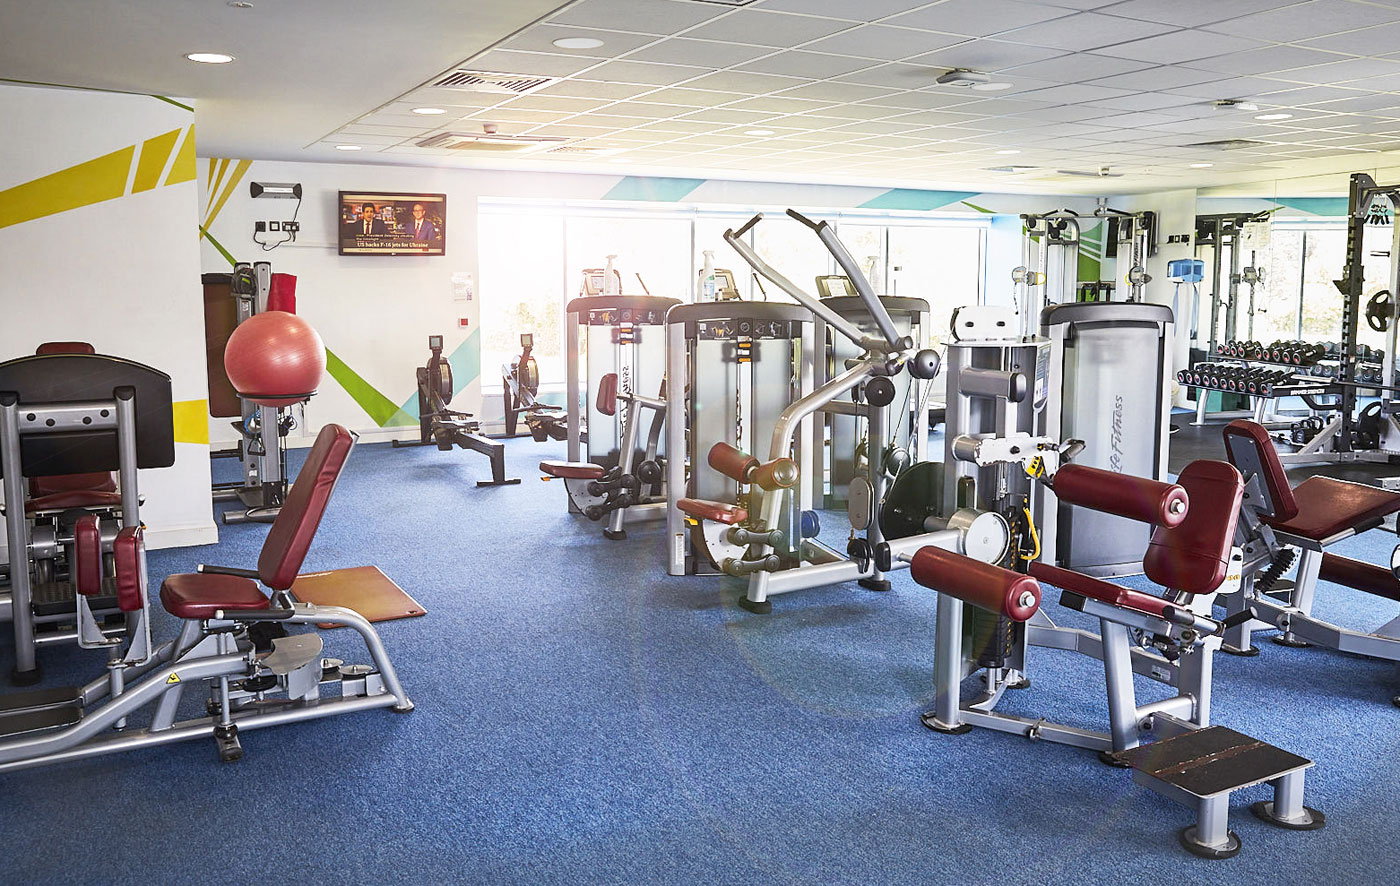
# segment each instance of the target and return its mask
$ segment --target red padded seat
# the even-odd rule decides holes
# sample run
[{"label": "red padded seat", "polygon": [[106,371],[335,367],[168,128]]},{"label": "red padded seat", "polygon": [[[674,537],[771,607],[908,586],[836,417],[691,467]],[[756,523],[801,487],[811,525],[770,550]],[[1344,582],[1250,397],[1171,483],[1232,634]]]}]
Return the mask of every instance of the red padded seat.
[{"label": "red padded seat", "polygon": [[719,523],[731,525],[745,521],[748,515],[745,509],[736,505],[727,503],[689,498],[683,498],[677,501],[677,507],[683,512],[698,519],[707,520]]},{"label": "red padded seat", "polygon": [[214,573],[171,574],[162,584],[160,594],[162,605],[170,614],[183,619],[199,619],[212,618],[217,610],[250,610],[267,609],[269,599],[259,590],[257,582],[251,579]]},{"label": "red padded seat", "polygon": [[1292,495],[1298,506],[1297,515],[1285,521],[1264,518],[1275,530],[1316,541],[1321,541],[1346,530],[1352,529],[1400,510],[1400,494],[1375,487],[1321,476],[1313,476],[1292,489]]},{"label": "red padded seat", "polygon": [[604,468],[598,465],[585,462],[541,461],[538,468],[544,473],[553,477],[567,479],[582,479],[589,480],[600,479],[604,473]]}]

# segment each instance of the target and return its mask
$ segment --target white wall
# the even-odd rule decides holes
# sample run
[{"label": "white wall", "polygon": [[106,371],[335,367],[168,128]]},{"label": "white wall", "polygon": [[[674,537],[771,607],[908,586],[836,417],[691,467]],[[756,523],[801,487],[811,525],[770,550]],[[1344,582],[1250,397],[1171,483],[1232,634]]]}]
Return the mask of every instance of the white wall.
[{"label": "white wall", "polygon": [[[184,417],[203,414],[207,393],[197,239],[197,186],[193,178],[193,112],[157,97],[0,84],[0,116],[6,135],[0,142],[0,296],[7,317],[0,325],[0,353],[5,359],[30,354],[45,340],[85,340],[99,351],[148,364],[171,375],[176,411],[176,464],[171,468],[142,471],[139,479],[149,547],[211,542],[216,539],[209,488],[210,476],[206,428]],[[108,164],[89,162],[116,154]]]}]

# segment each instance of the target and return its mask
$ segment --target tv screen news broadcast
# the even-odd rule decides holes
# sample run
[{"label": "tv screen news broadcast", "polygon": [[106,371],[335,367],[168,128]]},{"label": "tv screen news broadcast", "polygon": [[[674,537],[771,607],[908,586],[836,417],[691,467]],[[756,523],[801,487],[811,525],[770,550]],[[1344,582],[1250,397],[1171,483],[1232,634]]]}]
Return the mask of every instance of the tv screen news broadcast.
[{"label": "tv screen news broadcast", "polygon": [[445,252],[446,195],[360,191],[340,191],[339,196],[339,255],[419,255],[442,256]]}]

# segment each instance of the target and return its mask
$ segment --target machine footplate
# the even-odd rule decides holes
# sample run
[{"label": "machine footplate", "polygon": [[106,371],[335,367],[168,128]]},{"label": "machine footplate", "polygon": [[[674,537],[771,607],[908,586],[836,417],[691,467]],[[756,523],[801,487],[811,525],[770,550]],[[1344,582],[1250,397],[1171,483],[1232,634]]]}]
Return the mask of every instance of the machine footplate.
[{"label": "machine footplate", "polygon": [[83,719],[81,710],[73,706],[66,706],[34,710],[23,713],[16,713],[0,717],[0,736],[9,737],[47,729],[72,725]]},{"label": "machine footplate", "polygon": [[272,639],[272,651],[261,658],[262,665],[276,675],[284,676],[319,658],[323,647],[323,642],[318,634],[310,633],[303,633],[290,636]]},{"label": "machine footplate", "polygon": [[[76,593],[72,584],[65,581],[37,582],[33,584],[31,592],[32,609],[37,617],[44,617],[75,614],[76,605]],[[116,592],[116,579],[112,577],[103,577],[101,593],[89,598],[89,607],[95,612],[117,609]]]},{"label": "machine footplate", "polygon": [[1127,763],[1136,770],[1174,786],[1196,797],[1206,798],[1272,780],[1312,765],[1312,761],[1222,726],[1214,726],[1191,731],[1146,745],[1116,753],[1114,757]]}]

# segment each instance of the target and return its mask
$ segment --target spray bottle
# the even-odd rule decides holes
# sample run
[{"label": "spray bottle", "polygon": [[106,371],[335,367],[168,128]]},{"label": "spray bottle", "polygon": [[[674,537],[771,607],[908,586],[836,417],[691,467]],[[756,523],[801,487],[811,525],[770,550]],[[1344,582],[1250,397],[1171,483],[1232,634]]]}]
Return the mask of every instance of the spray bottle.
[{"label": "spray bottle", "polygon": [[867,278],[873,292],[878,295],[883,294],[883,282],[881,278],[880,255],[872,255],[868,257],[868,263]]},{"label": "spray bottle", "polygon": [[617,273],[614,269],[614,259],[618,257],[614,253],[606,256],[606,262],[604,288],[603,292],[607,295],[615,295],[620,294],[620,289],[619,280]]},{"label": "spray bottle", "polygon": [[703,268],[701,275],[701,301],[711,302],[716,300],[717,290],[716,278],[714,268],[714,250],[703,250],[704,259]]}]

